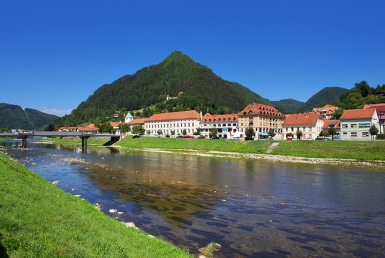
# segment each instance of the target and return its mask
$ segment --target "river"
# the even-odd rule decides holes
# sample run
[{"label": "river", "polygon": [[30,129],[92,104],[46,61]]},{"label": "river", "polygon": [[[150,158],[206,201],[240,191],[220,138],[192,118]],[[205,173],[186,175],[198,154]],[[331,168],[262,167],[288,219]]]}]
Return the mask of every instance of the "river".
[{"label": "river", "polygon": [[[31,150],[22,151],[10,148],[7,152],[48,181],[59,181],[56,187],[75,195],[79,195],[92,204],[99,203],[104,214],[125,222],[134,222],[137,227],[150,234],[170,242],[194,254],[198,254],[198,249],[212,242],[220,243],[221,247],[214,257],[385,257],[385,172],[377,169],[336,165],[322,165],[287,163],[252,159],[211,157],[150,151],[119,150],[112,148],[89,148],[86,154],[81,153],[81,149],[74,147],[39,144],[31,144]],[[123,214],[110,213],[110,209],[115,209]]]}]

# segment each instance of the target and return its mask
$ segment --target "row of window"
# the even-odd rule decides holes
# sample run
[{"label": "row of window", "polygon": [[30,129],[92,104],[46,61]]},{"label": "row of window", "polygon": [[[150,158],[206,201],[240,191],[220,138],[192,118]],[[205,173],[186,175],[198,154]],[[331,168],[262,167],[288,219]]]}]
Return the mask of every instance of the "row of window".
[{"label": "row of window", "polygon": [[[291,130],[290,132],[300,131],[301,130],[302,132],[306,132],[307,127],[301,127],[303,128],[297,127],[296,129],[293,127],[290,128]],[[313,127],[309,126],[307,131],[309,132],[313,132]],[[289,132],[289,128],[290,127],[285,127],[285,132]],[[321,129],[319,126],[317,129],[316,127],[317,131],[318,131],[322,130]]]},{"label": "row of window", "polygon": [[[230,122],[229,124],[225,125],[227,124],[221,124],[223,125],[219,124],[215,125],[217,124],[212,124],[212,126],[217,127],[218,126],[219,127],[223,126],[221,127],[227,127],[225,126],[231,127],[231,126],[235,127],[238,125],[235,123],[231,124]],[[204,124],[204,126],[207,126],[207,124]]]},{"label": "row of window", "polygon": [[[359,123],[358,126],[358,128],[370,128],[370,123]],[[348,124],[344,123],[342,125],[341,123],[341,128],[348,128],[349,126]],[[350,124],[350,128],[357,128],[357,124]]]},{"label": "row of window", "polygon": [[[227,121],[231,122],[232,121],[237,121],[237,118],[232,118],[234,119],[228,118]],[[213,122],[218,122],[216,121],[220,122],[222,120],[219,118],[217,119],[215,118],[214,117]],[[212,122],[212,119],[204,119],[205,124],[207,122]],[[224,123],[226,121],[226,118],[223,118]]]},{"label": "row of window", "polygon": [[185,127],[190,127],[194,126],[194,123],[174,123],[172,124],[150,124],[146,125],[146,127],[147,129],[152,128],[168,128]]},{"label": "row of window", "polygon": [[[369,132],[361,132],[361,137],[368,137],[370,136]],[[356,137],[358,136],[357,132],[350,132],[350,137]],[[343,135],[347,135],[347,132],[343,132]]]}]

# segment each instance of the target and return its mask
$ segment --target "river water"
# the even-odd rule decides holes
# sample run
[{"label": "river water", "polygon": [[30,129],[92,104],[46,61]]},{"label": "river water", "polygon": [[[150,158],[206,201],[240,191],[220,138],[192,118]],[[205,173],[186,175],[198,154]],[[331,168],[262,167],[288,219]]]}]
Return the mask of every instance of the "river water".
[{"label": "river water", "polygon": [[[22,151],[10,148],[7,152],[48,181],[59,181],[58,188],[75,195],[80,195],[89,202],[100,204],[104,213],[120,221],[133,222],[142,230],[157,237],[162,238],[193,254],[198,254],[198,249],[214,241],[222,246],[214,257],[385,257],[385,172],[370,168],[286,163],[238,158],[222,158],[148,151],[122,151],[111,148],[88,149],[88,153],[83,154],[79,148],[51,145],[32,145],[30,150]],[[108,212],[112,208],[124,213],[120,215]]]}]

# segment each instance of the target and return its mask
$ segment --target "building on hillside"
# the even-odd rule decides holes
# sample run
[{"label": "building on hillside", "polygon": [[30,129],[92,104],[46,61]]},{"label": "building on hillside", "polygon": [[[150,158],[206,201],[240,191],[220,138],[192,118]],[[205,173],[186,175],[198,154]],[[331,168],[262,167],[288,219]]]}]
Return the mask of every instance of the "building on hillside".
[{"label": "building on hillside", "polygon": [[297,138],[296,133],[301,130],[302,134],[302,139],[315,139],[319,134],[321,132],[324,121],[323,117],[317,113],[313,113],[309,112],[310,113],[294,114],[286,115],[286,118],[283,124],[283,130],[284,138],[286,138],[287,133],[293,133],[293,138]]},{"label": "building on hillside", "polygon": [[66,127],[68,126],[63,126],[61,127],[60,127],[58,131],[63,132],[73,132],[77,131],[77,127],[76,126],[72,126]]},{"label": "building on hillside", "polygon": [[238,130],[238,120],[239,118],[237,114],[230,114],[212,115],[208,113],[207,113],[202,117],[201,121],[200,126],[201,135],[208,137],[210,132],[211,127],[212,128],[216,128],[217,130],[218,137],[229,138],[235,134]]},{"label": "building on hillside", "polygon": [[371,140],[369,130],[372,125],[374,125],[379,129],[378,117],[376,109],[355,109],[351,110],[345,110],[343,114],[340,118],[340,123],[341,127],[340,132],[340,138],[347,140]]},{"label": "building on hillside", "polygon": [[271,106],[257,103],[254,103],[247,106],[238,114],[239,118],[238,127],[240,133],[244,134],[246,131],[246,129],[250,127],[254,129],[256,134],[255,137],[258,138],[262,137],[267,136],[270,129],[274,130],[278,134],[282,134],[282,124],[285,119],[285,115],[283,114],[275,108]]},{"label": "building on hillside", "polygon": [[174,131],[176,135],[184,133],[183,132],[185,129],[187,134],[193,134],[199,126],[201,118],[200,114],[194,110],[189,111],[173,112],[155,114],[149,118],[146,119],[144,127],[147,133],[153,134],[157,134],[160,129],[162,134],[171,135],[171,131]]},{"label": "building on hillside", "polygon": [[378,104],[370,104],[364,105],[364,109],[376,109],[377,115],[378,115],[379,123],[379,133],[381,134],[385,133],[385,103],[382,103]]},{"label": "building on hillside", "polygon": [[340,135],[340,120],[335,120],[325,119],[322,127],[322,131],[326,133],[328,133],[329,129],[334,126],[336,133],[334,136],[335,137],[339,137]]},{"label": "building on hillside", "polygon": [[328,104],[323,107],[315,108],[313,108],[312,112],[317,113],[323,117],[325,119],[331,119],[333,115],[334,112],[340,108],[333,105]]},{"label": "building on hillside", "polygon": [[134,119],[130,112],[128,112],[128,113],[125,117],[125,123],[128,123]]},{"label": "building on hillside", "polygon": [[109,123],[112,127],[114,131],[115,129],[115,134],[120,134],[120,130],[119,125],[120,127],[121,122],[109,122]]}]

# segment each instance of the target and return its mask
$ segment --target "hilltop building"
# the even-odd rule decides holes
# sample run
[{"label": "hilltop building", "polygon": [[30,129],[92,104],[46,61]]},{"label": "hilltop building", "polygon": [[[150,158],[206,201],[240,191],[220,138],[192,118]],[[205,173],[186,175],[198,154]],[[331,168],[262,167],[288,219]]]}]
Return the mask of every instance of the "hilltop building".
[{"label": "hilltop building", "polygon": [[318,113],[320,115],[325,119],[331,119],[333,115],[334,112],[340,108],[333,105],[328,104],[323,107],[315,108],[313,108],[312,112],[314,113]]}]

